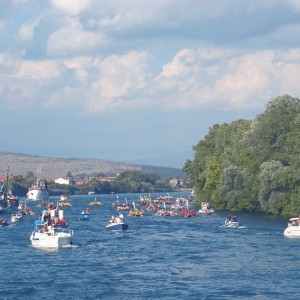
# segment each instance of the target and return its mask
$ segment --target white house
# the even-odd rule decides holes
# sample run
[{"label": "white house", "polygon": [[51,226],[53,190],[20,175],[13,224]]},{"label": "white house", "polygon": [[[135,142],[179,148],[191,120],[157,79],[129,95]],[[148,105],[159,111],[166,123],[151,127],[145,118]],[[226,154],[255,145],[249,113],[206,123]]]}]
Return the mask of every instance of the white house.
[{"label": "white house", "polygon": [[72,180],[69,178],[64,179],[66,178],[57,178],[59,179],[55,179],[55,183],[59,184],[63,184],[68,185],[72,184]]}]

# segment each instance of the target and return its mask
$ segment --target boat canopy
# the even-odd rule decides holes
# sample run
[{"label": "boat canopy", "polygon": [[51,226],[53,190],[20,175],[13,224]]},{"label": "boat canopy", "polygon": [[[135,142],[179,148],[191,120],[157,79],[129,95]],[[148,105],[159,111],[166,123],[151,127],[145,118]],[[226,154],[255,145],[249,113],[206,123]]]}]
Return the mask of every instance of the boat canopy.
[{"label": "boat canopy", "polygon": [[40,220],[36,220],[34,223],[34,230],[36,230],[36,227],[38,226],[42,226],[46,223],[44,221]]}]

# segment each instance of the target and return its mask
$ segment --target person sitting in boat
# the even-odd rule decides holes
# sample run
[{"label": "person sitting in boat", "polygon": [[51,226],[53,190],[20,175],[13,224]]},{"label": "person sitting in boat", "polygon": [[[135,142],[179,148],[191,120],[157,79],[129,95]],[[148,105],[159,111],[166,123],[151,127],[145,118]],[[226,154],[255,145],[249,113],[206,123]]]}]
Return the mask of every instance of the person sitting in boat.
[{"label": "person sitting in boat", "polygon": [[109,220],[109,224],[115,224],[116,220],[114,216],[112,216],[110,222]]},{"label": "person sitting in boat", "polygon": [[4,223],[3,224],[7,223],[7,222],[4,218],[0,218],[0,223]]},{"label": "person sitting in boat", "polygon": [[232,216],[230,215],[229,214],[225,221],[226,224],[232,221]]},{"label": "person sitting in boat", "polygon": [[299,224],[298,220],[296,219],[294,219],[291,224],[293,226],[298,226]]},{"label": "person sitting in boat", "polygon": [[86,207],[85,214],[90,214],[90,210],[91,209],[87,208]]}]

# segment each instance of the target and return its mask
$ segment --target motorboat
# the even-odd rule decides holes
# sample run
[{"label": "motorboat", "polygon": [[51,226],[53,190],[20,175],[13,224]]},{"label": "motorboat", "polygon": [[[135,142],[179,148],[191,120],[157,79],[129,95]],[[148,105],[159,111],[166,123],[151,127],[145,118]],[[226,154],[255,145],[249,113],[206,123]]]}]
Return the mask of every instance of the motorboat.
[{"label": "motorboat", "polygon": [[40,220],[36,220],[34,223],[34,229],[30,237],[30,239],[32,246],[42,248],[56,248],[56,249],[72,244],[73,235],[73,231],[68,229],[60,228],[54,228],[50,226],[47,226],[47,225],[44,221]]},{"label": "motorboat", "polygon": [[214,213],[214,209],[210,207],[208,202],[202,202],[201,207],[199,210],[199,214],[210,215]]},{"label": "motorboat", "polygon": [[241,227],[241,226],[236,216],[231,216],[229,215],[225,220],[225,224],[221,227],[232,228],[237,228]]},{"label": "motorboat", "polygon": [[23,214],[19,212],[15,213],[12,213],[11,217],[10,221],[11,219],[11,222],[17,222],[23,219]]},{"label": "motorboat", "polygon": [[27,199],[30,200],[40,200],[47,201],[49,198],[49,193],[47,183],[47,181],[43,179],[39,178],[40,179],[36,179],[33,184],[29,187],[27,194]]},{"label": "motorboat", "polygon": [[67,201],[65,200],[69,199],[69,194],[65,193],[60,196],[60,201]]},{"label": "motorboat", "polygon": [[289,223],[288,224],[287,228],[284,231],[284,236],[289,237],[300,237],[300,217],[296,217],[298,218],[291,218]]},{"label": "motorboat", "polygon": [[128,228],[128,223],[127,225],[124,221],[124,218],[122,214],[121,214],[117,217],[112,216],[112,217],[109,222],[107,226],[106,224],[106,228],[112,230],[119,230],[126,231]]}]

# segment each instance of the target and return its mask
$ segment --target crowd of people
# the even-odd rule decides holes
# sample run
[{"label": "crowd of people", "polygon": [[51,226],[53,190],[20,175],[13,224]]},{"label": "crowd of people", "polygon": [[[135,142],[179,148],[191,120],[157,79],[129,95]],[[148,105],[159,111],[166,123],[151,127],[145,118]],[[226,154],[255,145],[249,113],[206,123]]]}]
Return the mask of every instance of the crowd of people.
[{"label": "crowd of people", "polygon": [[43,210],[41,216],[40,214],[39,220],[41,220],[45,223],[45,227],[47,227],[47,230],[50,231],[55,228],[59,226],[63,227],[67,227],[68,226],[67,222],[64,217],[64,213],[62,208],[60,207],[56,207],[55,205],[51,204],[48,207]]}]

